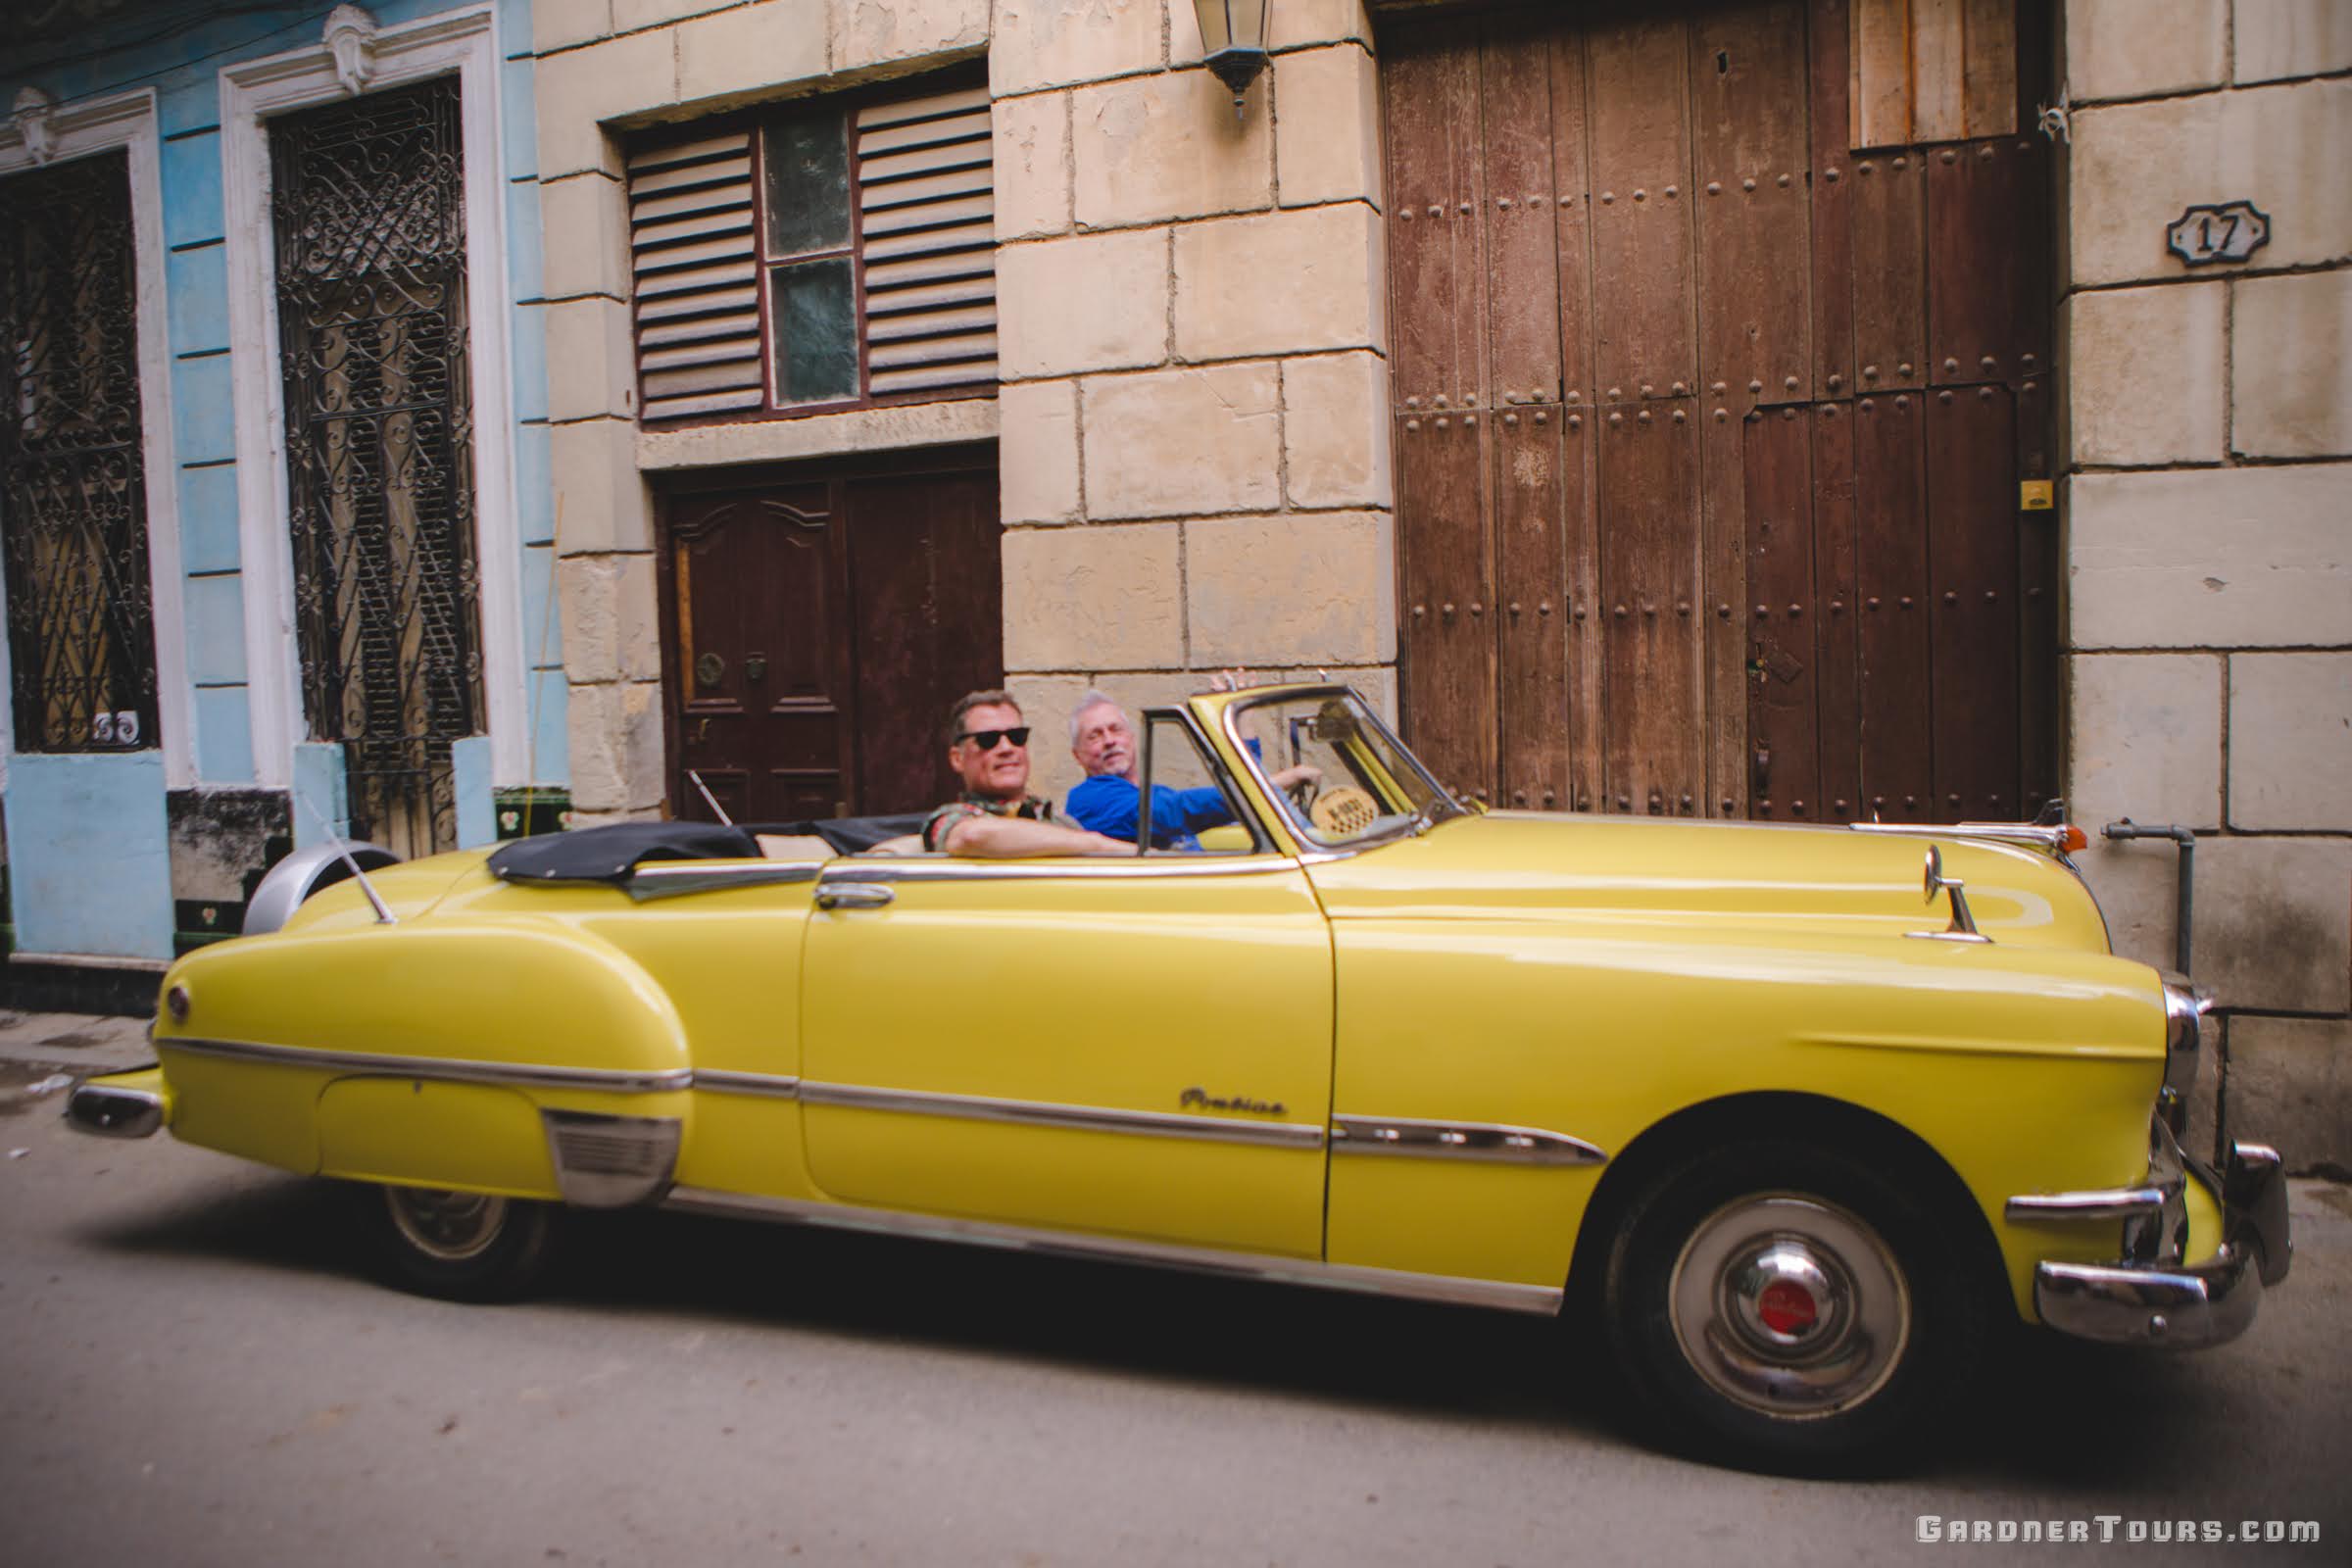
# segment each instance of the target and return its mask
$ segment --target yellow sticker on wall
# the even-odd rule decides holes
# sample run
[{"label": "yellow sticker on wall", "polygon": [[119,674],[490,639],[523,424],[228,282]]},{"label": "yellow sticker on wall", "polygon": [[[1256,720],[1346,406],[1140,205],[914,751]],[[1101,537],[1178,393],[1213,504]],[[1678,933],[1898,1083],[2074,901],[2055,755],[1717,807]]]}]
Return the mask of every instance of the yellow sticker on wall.
[{"label": "yellow sticker on wall", "polygon": [[2020,509],[2027,511],[2050,510],[2054,507],[2053,482],[2047,479],[2028,479],[2020,482]]}]

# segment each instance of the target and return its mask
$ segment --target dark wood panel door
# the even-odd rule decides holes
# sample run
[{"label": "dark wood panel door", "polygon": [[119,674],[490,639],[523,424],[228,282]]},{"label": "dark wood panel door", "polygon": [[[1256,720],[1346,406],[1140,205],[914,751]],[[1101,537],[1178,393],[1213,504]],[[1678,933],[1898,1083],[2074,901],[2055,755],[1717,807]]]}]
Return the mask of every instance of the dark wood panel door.
[{"label": "dark wood panel door", "polygon": [[[1691,4],[1498,6],[1402,16],[1381,27],[1396,428],[1400,691],[1407,734],[1463,792],[1503,806],[1841,821],[2033,814],[2054,786],[2057,574],[2050,514],[2023,514],[2017,481],[2049,471],[2050,148],[2034,132],[1855,147],[1854,20],[1847,0],[1691,0]],[[2040,0],[1983,7],[1984,17],[2015,18],[2016,43],[1971,35],[1971,59],[2014,56],[2017,72],[1953,75],[1981,95],[1997,76],[2027,125],[2050,76]],[[1967,127],[2006,120],[1975,105]]]},{"label": "dark wood panel door", "polygon": [[666,503],[663,588],[671,776],[667,808],[677,817],[753,822],[916,810],[953,793],[937,729],[957,695],[1002,683],[1000,529],[994,469],[786,479],[674,496]]},{"label": "dark wood panel door", "polygon": [[992,472],[854,480],[845,485],[849,576],[855,609],[850,627],[860,732],[852,809],[863,812],[912,811],[936,805],[955,793],[938,725],[956,697],[1001,683],[1002,580],[997,476]]},{"label": "dark wood panel door", "polygon": [[852,766],[854,681],[843,622],[845,564],[840,523],[828,486],[817,484],[696,498],[671,512],[669,562],[676,634],[668,669],[674,702],[676,777],[670,795],[673,815],[713,820],[712,801],[732,821],[774,820],[834,814]]}]

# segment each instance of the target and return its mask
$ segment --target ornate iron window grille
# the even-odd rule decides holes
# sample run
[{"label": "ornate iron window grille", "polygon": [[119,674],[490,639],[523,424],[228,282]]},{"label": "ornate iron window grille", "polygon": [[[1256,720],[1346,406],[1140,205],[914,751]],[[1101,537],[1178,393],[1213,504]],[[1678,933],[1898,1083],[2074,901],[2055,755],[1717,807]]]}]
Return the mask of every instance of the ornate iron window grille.
[{"label": "ornate iron window grille", "polygon": [[273,203],[297,632],[307,720],[313,737],[344,743],[353,831],[408,855],[452,846],[456,839],[451,742],[478,731],[482,704],[467,348],[466,257],[459,87],[454,76],[290,115],[272,125]]},{"label": "ornate iron window grille", "polygon": [[117,151],[0,179],[0,498],[16,743],[21,752],[86,752],[156,746],[158,698],[147,542],[135,311],[135,271],[126,155]]}]

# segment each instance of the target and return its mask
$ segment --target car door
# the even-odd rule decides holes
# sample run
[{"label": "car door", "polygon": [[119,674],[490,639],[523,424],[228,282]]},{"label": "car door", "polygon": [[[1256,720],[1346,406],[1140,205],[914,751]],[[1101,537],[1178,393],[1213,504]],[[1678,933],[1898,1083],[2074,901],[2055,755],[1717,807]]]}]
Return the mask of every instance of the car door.
[{"label": "car door", "polygon": [[1016,1225],[1305,1257],[1320,1257],[1332,1037],[1332,954],[1327,922],[1297,861],[1259,849],[1231,856],[1158,854],[1127,859],[992,861],[936,858],[835,860],[820,880],[804,951],[804,1131],[811,1178],[828,1196],[847,1202]]}]

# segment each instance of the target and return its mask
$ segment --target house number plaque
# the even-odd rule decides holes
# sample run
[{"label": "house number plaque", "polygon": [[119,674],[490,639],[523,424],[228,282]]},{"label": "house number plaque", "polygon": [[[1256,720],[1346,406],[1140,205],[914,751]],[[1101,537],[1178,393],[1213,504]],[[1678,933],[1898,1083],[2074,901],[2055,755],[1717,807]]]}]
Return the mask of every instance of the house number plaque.
[{"label": "house number plaque", "polygon": [[2270,238],[2270,219],[2248,201],[2234,201],[2219,204],[2191,206],[2168,227],[2168,249],[2190,267],[2244,262]]}]

